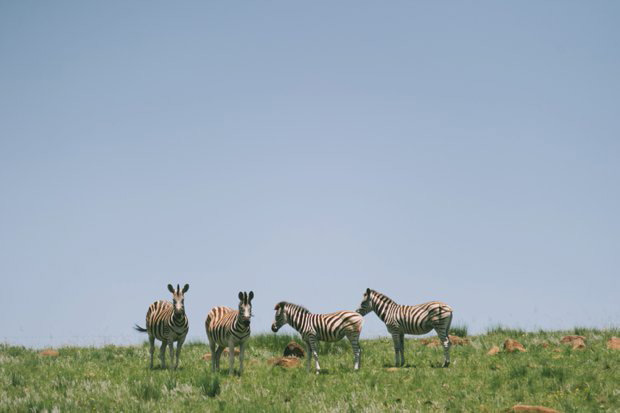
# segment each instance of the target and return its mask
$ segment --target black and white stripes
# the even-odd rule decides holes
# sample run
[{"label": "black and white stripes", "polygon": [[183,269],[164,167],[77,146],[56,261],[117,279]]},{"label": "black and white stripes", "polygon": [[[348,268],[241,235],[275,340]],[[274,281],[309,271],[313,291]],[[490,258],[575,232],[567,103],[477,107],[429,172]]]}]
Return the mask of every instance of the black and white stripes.
[{"label": "black and white stripes", "polygon": [[450,356],[449,352],[451,345],[448,334],[452,318],[452,308],[446,304],[438,301],[433,301],[412,306],[398,304],[383,294],[368,288],[364,294],[358,313],[364,315],[373,310],[385,324],[393,339],[395,352],[395,366],[404,366],[404,334],[425,334],[434,329],[437,333],[444,349],[444,368],[450,364]]},{"label": "black and white stripes", "polygon": [[359,369],[361,354],[359,339],[363,323],[363,316],[355,312],[343,311],[327,314],[313,314],[302,306],[282,301],[275,306],[275,320],[271,328],[273,332],[277,332],[284,324],[288,324],[299,332],[308,349],[307,366],[309,371],[311,366],[310,355],[314,356],[317,375],[320,370],[317,350],[319,341],[338,341],[346,336],[351,343],[355,357],[354,366],[355,370]]},{"label": "black and white stripes", "polygon": [[174,342],[177,341],[176,354],[176,363],[174,363],[174,369],[178,367],[181,349],[189,328],[188,320],[185,313],[184,300],[184,295],[190,287],[187,283],[181,291],[179,284],[175,290],[170,283],[167,288],[173,295],[173,299],[172,303],[164,300],[157,301],[150,305],[146,315],[146,329],[136,325],[135,330],[148,333],[150,348],[150,368],[153,368],[154,342],[156,338],[161,341],[160,355],[161,365],[165,369],[165,352],[166,346],[169,346],[171,362],[170,363],[171,369],[174,361]]},{"label": "black and white stripes", "polygon": [[233,374],[234,356],[234,346],[240,346],[239,358],[240,362],[239,375],[243,370],[243,365],[245,345],[250,335],[250,319],[252,315],[252,301],[254,294],[251,290],[249,294],[245,292],[239,292],[238,296],[240,301],[237,310],[227,307],[215,307],[208,314],[205,323],[206,332],[208,337],[212,358],[212,371],[219,369],[219,360],[223,350],[227,347],[229,348],[229,374]]}]

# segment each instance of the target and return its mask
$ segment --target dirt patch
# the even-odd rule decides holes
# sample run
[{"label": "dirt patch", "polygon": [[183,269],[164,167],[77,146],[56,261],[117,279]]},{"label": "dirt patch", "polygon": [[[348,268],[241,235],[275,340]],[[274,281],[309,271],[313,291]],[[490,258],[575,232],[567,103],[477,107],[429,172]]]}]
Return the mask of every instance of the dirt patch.
[{"label": "dirt patch", "polygon": [[283,354],[285,358],[286,357],[293,356],[293,357],[304,358],[305,356],[305,352],[302,346],[297,343],[293,341],[291,341],[286,347]]},{"label": "dirt patch", "polygon": [[290,356],[292,357],[279,357],[273,358],[268,360],[267,363],[273,366],[277,366],[285,368],[290,368],[298,366],[300,363],[300,359],[296,357]]},{"label": "dirt patch", "polygon": [[395,367],[388,367],[390,368],[386,368],[385,371],[391,372],[395,372],[400,370],[399,368]]},{"label": "dirt patch", "polygon": [[523,352],[527,351],[522,344],[517,341],[513,339],[506,339],[503,345],[505,351],[510,353],[518,351]]},{"label": "dirt patch", "polygon": [[487,355],[494,355],[500,352],[500,348],[497,346],[493,346],[487,353]]},{"label": "dirt patch", "polygon": [[511,408],[511,411],[518,412],[542,413],[560,413],[560,412],[554,409],[542,406],[520,405],[516,405]]},{"label": "dirt patch", "polygon": [[620,338],[614,337],[613,337],[607,341],[607,348],[613,350],[620,350]]},{"label": "dirt patch", "polygon": [[59,356],[59,352],[56,350],[50,349],[46,349],[39,352],[39,355],[47,357],[57,357]]}]

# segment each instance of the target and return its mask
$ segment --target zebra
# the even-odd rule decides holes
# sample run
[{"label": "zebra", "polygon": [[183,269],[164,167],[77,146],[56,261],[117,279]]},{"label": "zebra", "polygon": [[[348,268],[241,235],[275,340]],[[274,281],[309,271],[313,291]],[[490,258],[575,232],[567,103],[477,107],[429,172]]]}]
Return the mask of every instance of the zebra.
[{"label": "zebra", "polygon": [[189,327],[188,319],[185,312],[184,301],[184,294],[189,290],[189,284],[185,284],[182,291],[177,283],[176,291],[171,284],[168,284],[168,290],[172,293],[173,297],[172,303],[164,300],[157,301],[150,305],[146,315],[146,328],[143,328],[136,324],[134,328],[138,331],[148,333],[150,348],[150,368],[153,368],[154,343],[156,338],[161,341],[160,356],[162,370],[165,366],[165,349],[168,344],[171,357],[170,369],[174,361],[174,342],[177,341],[176,354],[176,363],[173,365],[175,370],[178,366],[181,349],[187,335]]},{"label": "zebra", "polygon": [[404,334],[418,335],[427,333],[434,329],[438,335],[444,350],[444,362],[443,367],[448,367],[450,363],[450,350],[451,344],[448,333],[452,319],[452,308],[446,304],[438,301],[433,301],[412,306],[400,305],[383,294],[368,288],[364,294],[360,307],[357,311],[363,316],[372,311],[386,324],[388,332],[392,335],[395,353],[395,366],[404,366]]},{"label": "zebra", "polygon": [[219,369],[219,361],[224,348],[228,347],[229,351],[229,374],[233,375],[234,357],[234,347],[238,345],[240,347],[239,358],[239,376],[242,373],[245,347],[250,335],[250,319],[252,316],[252,300],[254,296],[253,290],[249,292],[239,292],[238,296],[240,301],[237,310],[227,307],[214,307],[208,314],[205,323],[206,334],[207,334],[212,357],[211,361],[213,373]]},{"label": "zebra", "polygon": [[346,336],[351,343],[354,355],[354,370],[360,369],[361,353],[359,339],[363,323],[363,316],[355,312],[349,311],[342,311],[326,314],[314,314],[302,306],[282,301],[275,305],[275,320],[271,327],[275,334],[284,324],[288,324],[299,332],[307,347],[307,371],[311,370],[311,355],[315,360],[316,374],[320,374],[320,368],[317,350],[318,350],[318,341],[336,342]]}]

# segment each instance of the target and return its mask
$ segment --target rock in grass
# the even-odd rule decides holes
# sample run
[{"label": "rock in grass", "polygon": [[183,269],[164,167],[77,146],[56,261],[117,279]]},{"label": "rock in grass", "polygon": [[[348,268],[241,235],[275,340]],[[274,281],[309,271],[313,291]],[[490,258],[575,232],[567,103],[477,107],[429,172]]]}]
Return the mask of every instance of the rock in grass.
[{"label": "rock in grass", "polygon": [[286,357],[291,356],[300,358],[304,358],[305,356],[305,352],[302,346],[295,342],[296,341],[291,341],[286,347],[283,354],[285,358]]},{"label": "rock in grass", "polygon": [[613,350],[619,350],[620,348],[620,338],[614,337],[610,338],[607,343],[607,348]]},{"label": "rock in grass", "polygon": [[500,352],[500,348],[497,346],[493,346],[487,353],[487,355],[494,355]]},{"label": "rock in grass", "polygon": [[[463,338],[458,336],[449,335],[449,338],[453,346],[454,345],[469,345],[469,341],[467,338]],[[427,339],[422,339],[421,338],[420,343],[428,347],[437,347],[441,345],[441,344],[438,338],[429,338]]]},{"label": "rock in grass", "polygon": [[[212,354],[210,353],[205,353],[202,357],[203,360],[208,361],[212,359]],[[223,350],[221,357],[228,357],[229,353],[228,347]],[[237,356],[238,356],[240,352],[239,349],[235,348],[234,351],[234,355]]]},{"label": "rock in grass", "polygon": [[573,341],[580,340],[584,341],[587,339],[583,336],[577,335],[567,335],[569,336],[565,336],[559,341],[562,343],[572,343]]},{"label": "rock in grass", "polygon": [[585,349],[586,345],[585,344],[585,338],[584,336],[574,335],[564,336],[560,341],[562,343],[571,345],[573,349]]},{"label": "rock in grass", "polygon": [[46,349],[39,352],[39,355],[49,357],[55,357],[59,356],[59,352],[56,350],[50,349]]},{"label": "rock in grass", "polygon": [[295,367],[300,364],[300,359],[296,357],[291,356],[289,357],[279,357],[273,358],[268,360],[267,363],[274,366],[279,366],[285,368],[290,368]]},{"label": "rock in grass", "polygon": [[560,413],[560,412],[554,409],[542,406],[520,405],[516,405],[511,408],[511,411],[518,412],[544,413]]},{"label": "rock in grass", "polygon": [[522,344],[517,341],[513,339],[506,339],[503,345],[505,351],[511,353],[517,351],[523,352],[527,351],[523,346]]}]

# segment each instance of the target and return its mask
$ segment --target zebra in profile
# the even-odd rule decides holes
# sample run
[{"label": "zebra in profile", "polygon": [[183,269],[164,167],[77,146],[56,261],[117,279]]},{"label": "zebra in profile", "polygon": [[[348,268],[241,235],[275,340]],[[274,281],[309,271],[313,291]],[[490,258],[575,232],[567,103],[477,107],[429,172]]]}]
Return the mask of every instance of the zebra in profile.
[{"label": "zebra in profile", "polygon": [[355,312],[349,311],[342,311],[326,314],[314,314],[302,306],[282,301],[275,306],[275,320],[271,327],[275,334],[284,324],[288,324],[299,332],[307,347],[307,370],[311,370],[311,356],[315,359],[316,374],[319,374],[320,370],[318,355],[318,341],[336,342],[346,336],[351,343],[354,355],[354,369],[358,370],[360,366],[361,352],[359,340],[363,323],[363,316]]},{"label": "zebra in profile", "polygon": [[150,305],[146,315],[146,328],[143,328],[136,324],[134,328],[138,331],[148,333],[150,348],[150,368],[153,369],[154,344],[156,339],[161,341],[160,355],[161,367],[165,369],[165,354],[166,346],[169,345],[170,357],[170,369],[174,361],[174,342],[177,341],[176,354],[176,363],[173,365],[175,370],[178,366],[181,349],[187,335],[189,326],[184,305],[184,294],[189,290],[189,285],[185,284],[182,291],[177,283],[176,291],[171,284],[168,284],[168,290],[172,293],[173,297],[172,303],[164,300],[157,301]]},{"label": "zebra in profile", "polygon": [[253,290],[249,292],[239,292],[238,296],[240,301],[237,310],[227,307],[214,307],[208,314],[205,323],[206,333],[208,337],[211,354],[212,372],[218,370],[220,358],[224,348],[228,347],[229,351],[229,374],[233,375],[234,357],[234,350],[235,346],[240,346],[239,359],[239,375],[242,375],[245,346],[250,334],[250,319],[252,316],[252,300],[254,296]]},{"label": "zebra in profile", "polygon": [[450,350],[451,344],[448,334],[452,318],[452,308],[444,303],[436,301],[429,302],[412,306],[398,304],[383,294],[368,288],[364,294],[360,307],[357,311],[363,316],[372,311],[386,324],[388,331],[392,336],[395,350],[395,363],[396,367],[405,365],[404,352],[404,334],[422,335],[434,329],[438,335],[444,350],[444,362],[443,367],[448,367],[450,363]]}]

